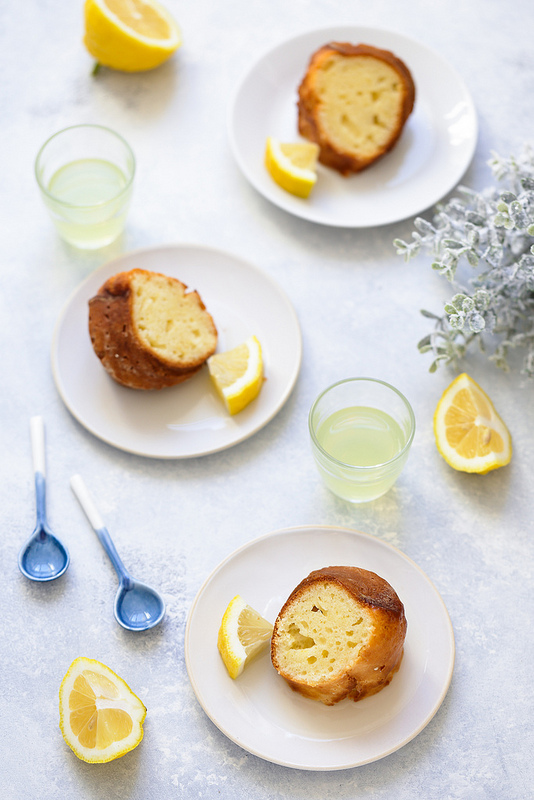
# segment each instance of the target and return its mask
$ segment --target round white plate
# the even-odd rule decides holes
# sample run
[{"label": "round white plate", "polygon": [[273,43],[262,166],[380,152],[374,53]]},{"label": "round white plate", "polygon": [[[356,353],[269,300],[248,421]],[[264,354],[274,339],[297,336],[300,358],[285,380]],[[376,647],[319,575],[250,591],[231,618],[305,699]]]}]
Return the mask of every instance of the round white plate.
[{"label": "round white plate", "polygon": [[[56,325],[52,348],[52,367],[57,389],[70,412],[91,433],[117,448],[143,456],[166,459],[188,458],[220,451],[247,439],[268,423],[285,403],[296,381],[300,367],[302,346],[299,324],[292,306],[281,288],[269,277],[253,266],[230,254],[208,247],[185,244],[133,251],[107,263],[90,275],[75,291],[64,308]],[[142,268],[176,277],[198,292],[214,319],[219,334],[218,351],[230,350],[254,333],[262,345],[266,380],[258,397],[238,415],[230,416],[217,396],[205,367],[190,380],[180,385],[158,391],[142,391],[129,389],[118,384],[109,377],[93,350],[88,331],[88,302],[109,276],[135,268]]]},{"label": "round white plate", "polygon": [[[454,661],[454,637],[448,613],[436,589],[420,568],[400,551],[369,535],[337,527],[305,526],[277,531],[246,544],[221,563],[202,586],[190,610],[185,635],[185,659],[193,689],[202,708],[219,729],[234,742],[251,753],[269,761],[289,767],[311,770],[334,770],[354,767],[377,760],[399,749],[423,730],[441,705],[450,683]],[[268,650],[251,663],[236,681],[230,678],[217,651],[217,635],[224,610],[233,596],[239,594],[264,617],[273,622],[289,594],[310,571],[329,565],[353,565],[373,571],[391,583],[404,604],[408,627],[403,660],[390,685],[377,694],[357,702],[346,700],[332,707],[307,699],[292,691],[271,665]]]},{"label": "round white plate", "polygon": [[[435,204],[457,184],[471,161],[477,140],[477,117],[471,97],[462,79],[442,57],[418,42],[397,33],[369,27],[343,26],[308,32],[280,44],[258,60],[240,83],[230,108],[228,124],[231,146],[239,167],[250,182],[262,195],[279,207],[299,217],[330,226],[357,228],[382,225],[410,217]],[[290,142],[302,140],[297,129],[297,89],[305,73],[312,53],[330,40],[369,44],[392,51],[406,63],[412,74],[416,87],[416,103],[399,141],[393,150],[373,166],[358,175],[343,177],[333,170],[319,165],[317,183],[308,199],[294,197],[276,185],[264,167],[264,153],[267,136]]]}]

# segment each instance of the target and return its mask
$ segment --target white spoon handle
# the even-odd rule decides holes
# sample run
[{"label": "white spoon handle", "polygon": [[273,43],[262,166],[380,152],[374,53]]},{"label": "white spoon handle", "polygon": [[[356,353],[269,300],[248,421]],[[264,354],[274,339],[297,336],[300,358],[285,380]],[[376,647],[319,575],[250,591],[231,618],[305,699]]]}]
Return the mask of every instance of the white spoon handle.
[{"label": "white spoon handle", "polygon": [[35,416],[30,419],[30,427],[33,461],[34,473],[40,472],[45,477],[45,448],[44,425],[43,416]]},{"label": "white spoon handle", "polygon": [[72,489],[89,520],[95,532],[104,527],[104,523],[96,506],[80,475],[76,475],[70,478],[70,484]]}]

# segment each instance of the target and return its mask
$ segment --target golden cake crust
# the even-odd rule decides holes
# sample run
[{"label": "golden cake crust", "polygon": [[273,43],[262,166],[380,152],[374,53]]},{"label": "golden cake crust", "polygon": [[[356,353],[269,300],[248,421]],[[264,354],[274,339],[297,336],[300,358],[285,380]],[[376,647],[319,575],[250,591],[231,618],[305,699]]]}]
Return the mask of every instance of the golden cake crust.
[{"label": "golden cake crust", "polygon": [[217,331],[212,318],[197,292],[187,292],[188,299],[197,309],[200,324],[205,327],[210,344],[200,355],[196,353],[179,361],[169,359],[157,353],[140,337],[135,321],[132,285],[136,278],[150,279],[154,275],[171,289],[178,287],[185,293],[188,286],[174,278],[145,270],[136,269],[111,276],[100,288],[95,296],[89,300],[89,332],[94,351],[110,376],[119,383],[130,388],[145,390],[159,389],[172,386],[187,380],[197,373],[208,358],[216,349]]},{"label": "golden cake crust", "polygon": [[[302,136],[319,145],[320,150],[319,161],[345,175],[359,172],[370,166],[392,149],[397,142],[414,105],[415,99],[415,85],[409,69],[405,63],[390,51],[365,44],[354,45],[343,42],[330,42],[319,49],[312,55],[305,75],[298,89],[298,129]],[[333,139],[334,126],[324,117],[325,104],[324,93],[318,89],[318,78],[323,71],[325,75],[334,62],[348,59],[374,59],[383,63],[395,71],[398,81],[395,91],[397,95],[395,103],[396,111],[392,119],[388,119],[388,128],[387,135],[383,134],[380,141],[370,153],[369,148],[341,146]],[[373,97],[370,95],[368,111],[373,113]],[[373,131],[367,119],[364,124],[364,131]],[[371,114],[382,124],[377,114]],[[355,120],[348,120],[351,125]]]},{"label": "golden cake crust", "polygon": [[[401,663],[407,627],[403,604],[389,583],[373,572],[350,566],[330,566],[312,572],[293,591],[282,608],[275,623],[271,644],[271,658],[273,665],[294,691],[331,706],[346,697],[356,701],[376,693],[388,685]],[[288,652],[288,642],[286,634],[290,627],[303,621],[302,611],[296,611],[299,601],[307,602],[315,589],[320,588],[324,596],[324,588],[340,587],[352,616],[365,615],[368,630],[360,649],[354,648],[355,657],[340,669],[334,663],[331,675],[314,677],[313,673],[303,677],[291,663],[292,656]],[[306,627],[305,635],[310,637],[307,651],[316,659],[317,650],[330,645],[313,641],[310,627]],[[321,610],[314,607],[308,617]]]}]

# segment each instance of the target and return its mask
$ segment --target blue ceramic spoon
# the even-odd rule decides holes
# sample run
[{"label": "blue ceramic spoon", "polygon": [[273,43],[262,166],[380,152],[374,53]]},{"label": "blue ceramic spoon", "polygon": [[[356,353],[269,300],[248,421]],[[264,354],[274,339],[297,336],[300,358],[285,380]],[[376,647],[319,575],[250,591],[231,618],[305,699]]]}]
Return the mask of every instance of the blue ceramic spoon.
[{"label": "blue ceramic spoon", "polygon": [[70,560],[68,550],[51,531],[48,526],[46,516],[45,450],[44,429],[43,418],[39,416],[31,417],[30,424],[33,461],[35,480],[37,523],[33,534],[20,551],[18,561],[20,571],[29,579],[42,582],[54,580],[63,574],[67,570]]},{"label": "blue ceramic spoon", "polygon": [[115,618],[120,625],[129,630],[138,631],[146,630],[155,626],[162,620],[165,612],[165,604],[160,595],[153,589],[133,579],[127,571],[115,548],[114,544],[82,479],[78,474],[71,478],[71,487],[114,567],[119,578],[119,587],[115,599],[114,610]]}]

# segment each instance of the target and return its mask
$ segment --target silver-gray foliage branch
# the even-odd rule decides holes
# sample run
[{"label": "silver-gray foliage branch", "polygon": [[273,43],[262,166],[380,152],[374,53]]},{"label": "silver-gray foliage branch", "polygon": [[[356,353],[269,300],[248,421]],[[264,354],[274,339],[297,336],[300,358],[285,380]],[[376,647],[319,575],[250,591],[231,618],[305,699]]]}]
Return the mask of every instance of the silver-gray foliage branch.
[{"label": "silver-gray foliage branch", "polygon": [[[417,217],[411,243],[398,239],[393,242],[398,252],[406,261],[424,251],[431,252],[435,257],[431,267],[447,278],[456,292],[445,306],[442,317],[427,311],[421,313],[434,321],[434,330],[418,343],[419,352],[433,354],[430,372],[435,371],[440,363],[456,366],[472,343],[477,342],[484,351],[489,338],[493,346],[489,359],[504,370],[509,370],[508,351],[518,348],[524,348],[522,372],[530,378],[534,377],[534,151],[526,145],[519,157],[504,159],[493,153],[489,163],[497,184],[479,193],[464,187],[458,187],[459,196],[438,207],[432,222]],[[468,281],[468,287],[461,287],[456,280],[457,267],[464,261],[475,273]]]}]

